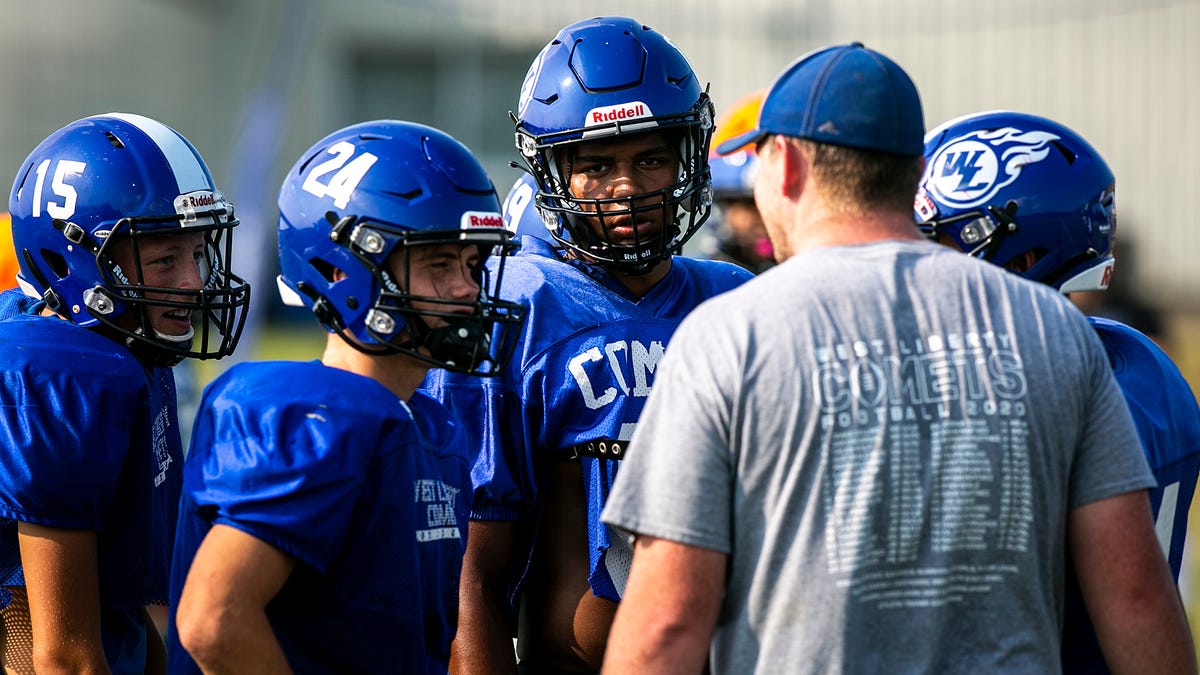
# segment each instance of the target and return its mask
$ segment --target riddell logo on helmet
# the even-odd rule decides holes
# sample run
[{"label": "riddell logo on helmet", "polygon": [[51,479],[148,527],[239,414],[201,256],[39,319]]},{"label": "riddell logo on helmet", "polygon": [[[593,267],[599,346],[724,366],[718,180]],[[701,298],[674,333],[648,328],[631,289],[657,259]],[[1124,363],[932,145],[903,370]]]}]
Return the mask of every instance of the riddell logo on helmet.
[{"label": "riddell logo on helmet", "polygon": [[585,126],[593,126],[634,119],[644,118],[654,116],[645,102],[636,101],[627,103],[591,109],[587,114]]},{"label": "riddell logo on helmet", "polygon": [[462,215],[461,223],[463,228],[503,228],[504,224],[501,214],[496,212],[467,212]]},{"label": "riddell logo on helmet", "polygon": [[220,198],[218,193],[206,190],[200,190],[181,195],[175,198],[174,202],[175,208],[177,213],[186,214],[194,213],[199,210],[208,211],[217,204]]}]

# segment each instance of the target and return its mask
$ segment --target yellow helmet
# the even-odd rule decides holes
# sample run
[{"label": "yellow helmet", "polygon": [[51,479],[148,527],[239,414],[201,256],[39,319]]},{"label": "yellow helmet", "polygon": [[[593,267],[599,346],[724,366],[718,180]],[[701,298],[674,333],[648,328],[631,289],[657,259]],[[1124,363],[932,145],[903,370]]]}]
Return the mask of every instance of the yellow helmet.
[{"label": "yellow helmet", "polygon": [[16,255],[11,230],[11,218],[9,212],[0,212],[0,290],[16,287],[16,275],[19,270],[19,264]]},{"label": "yellow helmet", "polygon": [[[729,155],[721,157],[711,150],[709,158],[714,195],[717,200],[744,198],[752,198],[754,181],[757,169],[756,151],[754,145],[748,145]],[[729,113],[718,117],[710,148],[715,148],[726,140],[756,129],[762,104],[766,91],[758,90],[747,95],[736,102]]]}]

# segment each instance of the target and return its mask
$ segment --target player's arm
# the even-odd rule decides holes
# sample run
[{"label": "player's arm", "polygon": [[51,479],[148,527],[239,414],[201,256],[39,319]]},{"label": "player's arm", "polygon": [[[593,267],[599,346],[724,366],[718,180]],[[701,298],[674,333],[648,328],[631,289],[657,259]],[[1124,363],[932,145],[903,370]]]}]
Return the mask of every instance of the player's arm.
[{"label": "player's arm", "polygon": [[509,571],[512,561],[517,525],[514,521],[473,521],[469,523],[467,548],[464,556],[460,585],[459,619],[457,632],[452,645],[450,668],[451,675],[466,675],[474,673],[486,673],[502,675],[516,673],[516,662],[512,638],[512,630],[507,604]]},{"label": "player's arm", "polygon": [[290,667],[268,621],[264,608],[283,586],[296,564],[295,559],[276,548],[236,528],[216,523],[205,537],[197,551],[188,573],[176,613],[176,623],[180,642],[205,673],[251,672],[256,673],[290,673]]},{"label": "player's arm", "polygon": [[715,628],[724,590],[727,555],[713,550],[640,535],[636,540],[629,579],[609,636],[603,671],[607,673],[701,673],[705,671],[711,638]]},{"label": "player's arm", "polygon": [[1108,665],[1113,673],[1196,673],[1196,660],[1189,625],[1155,534],[1145,491],[1136,491],[1086,504],[1073,510],[1068,519],[1068,538],[1079,584]]},{"label": "player's arm", "polygon": [[101,638],[98,560],[96,532],[89,530],[53,528],[21,522],[18,526],[18,540],[22,565],[25,576],[33,641],[32,663],[37,673],[109,673]]}]

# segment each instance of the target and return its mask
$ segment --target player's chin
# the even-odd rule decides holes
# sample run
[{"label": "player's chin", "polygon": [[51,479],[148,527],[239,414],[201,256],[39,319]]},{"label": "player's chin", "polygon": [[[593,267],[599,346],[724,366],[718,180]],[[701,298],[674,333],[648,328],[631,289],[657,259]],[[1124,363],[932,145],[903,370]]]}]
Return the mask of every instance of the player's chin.
[{"label": "player's chin", "polygon": [[604,234],[610,243],[618,245],[635,245],[639,243],[654,240],[662,231],[661,223],[653,221],[640,221],[635,224],[629,221],[613,224],[607,224]]}]

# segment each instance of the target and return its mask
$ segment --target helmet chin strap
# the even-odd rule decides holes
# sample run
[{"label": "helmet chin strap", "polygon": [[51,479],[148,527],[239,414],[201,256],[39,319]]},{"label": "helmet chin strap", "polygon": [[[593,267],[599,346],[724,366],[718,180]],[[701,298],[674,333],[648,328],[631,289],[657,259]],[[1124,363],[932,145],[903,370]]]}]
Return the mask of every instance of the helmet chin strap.
[{"label": "helmet chin strap", "polygon": [[[157,347],[149,341],[141,340],[129,335],[125,340],[125,345],[138,360],[155,367],[162,368],[169,368],[179,364],[184,360],[185,354],[167,350],[166,345]],[[180,336],[163,336],[159,331],[154,331],[156,335],[165,338],[175,338]],[[139,329],[136,334],[144,335],[143,331]],[[189,336],[195,331],[189,330]],[[170,343],[177,340],[170,339]]]},{"label": "helmet chin strap", "polygon": [[186,333],[179,335],[173,335],[165,334],[155,329],[152,329],[157,339],[178,344],[182,344],[191,342],[194,336],[195,332],[193,325],[189,327]]},{"label": "helmet chin strap", "polygon": [[479,323],[468,318],[458,319],[446,319],[447,325],[431,329],[422,317],[414,316],[409,319],[409,326],[417,330],[409,330],[410,338],[405,346],[415,350],[422,347],[428,350],[432,359],[444,363],[453,368],[475,369],[488,354],[489,336],[481,336]]}]

